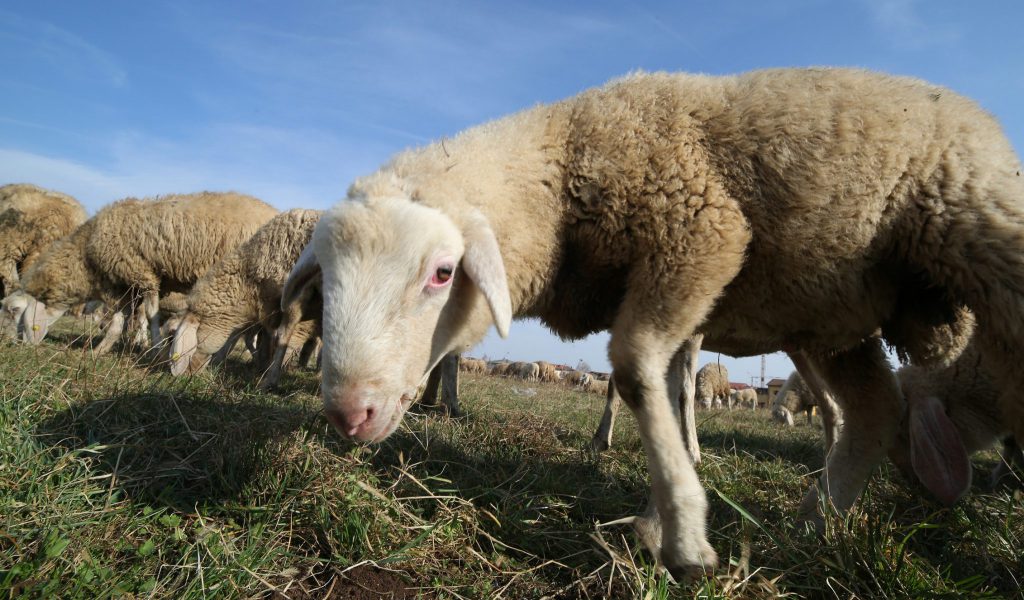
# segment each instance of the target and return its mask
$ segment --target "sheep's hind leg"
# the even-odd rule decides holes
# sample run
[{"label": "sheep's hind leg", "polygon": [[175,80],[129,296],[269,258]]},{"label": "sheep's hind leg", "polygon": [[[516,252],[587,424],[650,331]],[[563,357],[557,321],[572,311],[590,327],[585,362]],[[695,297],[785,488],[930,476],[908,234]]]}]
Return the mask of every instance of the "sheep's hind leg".
[{"label": "sheep's hind leg", "polygon": [[115,310],[111,312],[109,323],[108,322],[104,336],[99,345],[94,348],[94,355],[103,355],[110,351],[122,333],[124,328],[125,316],[123,310]]},{"label": "sheep's hind leg", "polygon": [[[839,430],[834,446],[827,456],[825,468],[820,479],[820,484],[832,506],[841,511],[846,511],[855,503],[873,469],[884,459],[895,440],[904,403],[896,377],[889,367],[880,340],[872,338],[852,349],[834,354],[807,357],[813,372],[817,373],[835,395],[842,411],[843,425]],[[818,486],[814,486],[806,494],[800,508],[801,515],[813,519],[819,502]]]}]

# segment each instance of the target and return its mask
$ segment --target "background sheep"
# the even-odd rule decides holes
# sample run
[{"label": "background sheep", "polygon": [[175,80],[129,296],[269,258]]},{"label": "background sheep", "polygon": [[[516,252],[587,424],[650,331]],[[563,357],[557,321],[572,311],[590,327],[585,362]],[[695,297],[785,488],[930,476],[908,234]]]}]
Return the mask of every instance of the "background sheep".
[{"label": "background sheep", "polygon": [[793,371],[773,399],[772,408],[772,416],[778,421],[789,426],[794,426],[794,414],[805,413],[808,425],[812,423],[813,412],[818,403],[813,394],[797,371]]},{"label": "background sheep", "polygon": [[25,317],[30,341],[41,341],[49,323],[73,305],[92,299],[102,299],[113,312],[106,336],[95,351],[102,353],[110,349],[123,328],[124,316],[116,315],[141,307],[149,323],[152,340],[159,340],[159,297],[173,291],[184,292],[220,258],[249,237],[277,211],[257,199],[238,193],[204,193],[166,196],[149,200],[126,199],[105,207],[71,234],[52,245],[26,273],[23,283],[25,293],[40,304]]},{"label": "background sheep", "polygon": [[539,368],[539,380],[543,382],[552,383],[557,383],[559,380],[557,369],[553,364],[545,361],[538,361],[537,364]]},{"label": "background sheep", "polygon": [[758,402],[758,398],[756,390],[752,388],[743,388],[745,389],[733,390],[730,393],[730,405],[737,407],[748,407],[753,410],[757,408]]},{"label": "background sheep", "polygon": [[[665,525],[660,556],[676,577],[716,562],[702,530],[707,503],[666,401],[668,369],[685,340],[702,332],[707,348],[738,356],[785,350],[801,354],[849,411],[821,478],[833,506],[847,510],[896,437],[900,393],[875,330],[923,307],[899,301],[909,289],[931,290],[923,297],[944,305],[952,298],[973,310],[1002,386],[1024,383],[1024,292],[1014,284],[1024,278],[1024,188],[1019,160],[993,120],[971,102],[925,82],[846,69],[780,69],[719,78],[678,74],[637,74],[556,104],[536,107],[433,145],[401,154],[379,172],[352,185],[348,198],[325,215],[313,237],[313,249],[290,276],[299,283],[322,269],[325,304],[324,414],[347,436],[380,441],[394,430],[409,402],[408,391],[445,352],[478,342],[492,322],[506,336],[513,315],[538,318],[563,338],[578,338],[608,328],[615,387],[635,413],[649,459],[653,502]],[[1000,401],[1018,433],[1024,433],[1024,402],[1005,393]],[[386,271],[400,274],[385,282],[351,283],[353,273]],[[817,509],[817,487],[806,494],[802,510]],[[763,299],[764,281],[776,282],[771,304]]]},{"label": "background sheep", "polygon": [[696,373],[696,400],[703,408],[720,407],[723,401],[728,398],[731,388],[729,387],[728,372],[725,366],[718,363],[708,363]]},{"label": "background sheep", "polygon": [[479,374],[487,374],[487,363],[482,359],[478,359],[463,357],[461,357],[459,363],[460,370],[468,373]]},{"label": "background sheep", "polygon": [[29,184],[11,184],[0,187],[0,299],[11,293],[23,274],[51,243],[68,235],[86,220],[86,211],[77,200],[65,194],[40,188]]},{"label": "background sheep", "polygon": [[[322,212],[313,210],[293,209],[274,216],[248,239],[219,261],[197,281],[188,296],[188,308],[177,327],[171,347],[171,373],[177,375],[200,371],[213,355],[248,330],[263,330],[271,338],[282,322],[281,294],[285,278],[309,239]],[[260,369],[269,369],[263,380],[265,387],[276,384],[283,366],[316,334],[317,326],[312,320],[301,323],[279,356],[280,365],[261,364]]]}]

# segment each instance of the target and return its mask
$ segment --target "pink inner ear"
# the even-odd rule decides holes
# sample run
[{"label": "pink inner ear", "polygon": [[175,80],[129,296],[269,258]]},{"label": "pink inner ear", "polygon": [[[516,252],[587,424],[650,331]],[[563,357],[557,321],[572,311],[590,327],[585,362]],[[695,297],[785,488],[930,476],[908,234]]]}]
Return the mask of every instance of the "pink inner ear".
[{"label": "pink inner ear", "polygon": [[911,461],[918,478],[940,501],[949,506],[955,503],[970,487],[972,473],[968,455],[958,431],[946,413],[944,405],[936,398],[930,396],[919,399],[911,399],[909,407],[909,428],[911,443]]}]

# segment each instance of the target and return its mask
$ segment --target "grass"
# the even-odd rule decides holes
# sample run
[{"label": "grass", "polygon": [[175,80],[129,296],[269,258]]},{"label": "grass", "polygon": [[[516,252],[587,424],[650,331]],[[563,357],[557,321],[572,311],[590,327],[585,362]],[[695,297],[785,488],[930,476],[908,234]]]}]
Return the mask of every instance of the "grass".
[{"label": "grass", "polygon": [[[762,412],[703,411],[698,414],[703,460],[699,470],[710,500],[709,536],[724,565],[716,577],[684,585],[671,584],[638,547],[629,526],[595,526],[642,510],[647,490],[643,454],[630,417],[620,420],[613,449],[597,458],[586,449],[603,407],[603,397],[534,383],[535,396],[522,394],[522,382],[463,375],[462,401],[467,417],[453,420],[433,413],[407,415],[404,427],[379,447],[349,444],[333,432],[320,414],[316,374],[302,370],[286,376],[277,394],[257,392],[244,360],[192,378],[175,379],[130,351],[93,359],[79,323],[64,320],[51,340],[37,347],[0,343],[0,593],[8,597],[301,598],[772,598],[991,598],[1020,597],[1024,562],[1024,511],[1018,491],[989,492],[978,484],[971,495],[951,510],[932,504],[885,467],[873,478],[860,504],[844,519],[831,519],[822,539],[793,521],[798,501],[822,464],[819,430],[804,425],[782,430]],[[979,470],[994,465],[993,453],[975,458]]]}]

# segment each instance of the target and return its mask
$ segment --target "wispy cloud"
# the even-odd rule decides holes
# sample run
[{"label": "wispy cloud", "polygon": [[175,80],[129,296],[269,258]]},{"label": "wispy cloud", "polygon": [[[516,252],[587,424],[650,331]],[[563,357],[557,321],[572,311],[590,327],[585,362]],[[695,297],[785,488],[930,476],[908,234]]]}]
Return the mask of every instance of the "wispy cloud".
[{"label": "wispy cloud", "polygon": [[952,23],[941,23],[934,20],[926,20],[918,9],[922,7],[927,11],[929,7],[927,3],[922,4],[919,0],[864,0],[866,5],[875,24],[888,35],[893,45],[915,49],[922,49],[933,46],[950,44],[960,41],[962,37],[961,33]]},{"label": "wispy cloud", "polygon": [[112,55],[79,36],[45,21],[25,18],[5,10],[0,10],[0,37],[14,44],[10,46],[30,55],[34,61],[42,60],[67,77],[81,78],[86,77],[98,77],[115,87],[122,87],[128,84],[127,72]]}]

